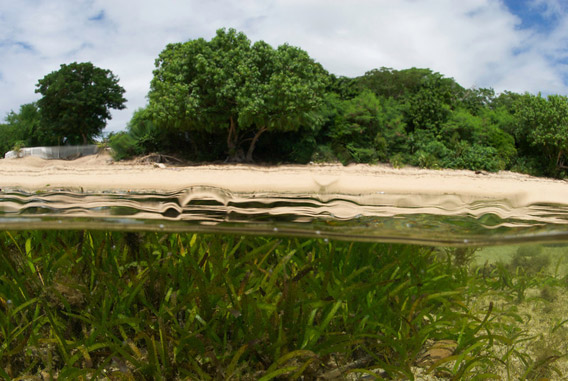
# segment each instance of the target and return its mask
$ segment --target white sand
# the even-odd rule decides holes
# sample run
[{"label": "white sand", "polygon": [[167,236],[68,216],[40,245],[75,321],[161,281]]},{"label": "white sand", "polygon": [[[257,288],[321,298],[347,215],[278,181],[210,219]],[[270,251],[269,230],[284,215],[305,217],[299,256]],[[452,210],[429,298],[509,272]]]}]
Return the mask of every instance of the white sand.
[{"label": "white sand", "polygon": [[133,162],[114,162],[107,154],[89,156],[70,161],[60,160],[46,160],[35,157],[0,160],[0,189],[18,189],[30,191],[56,189],[79,189],[87,192],[110,191],[175,191],[195,186],[210,186],[223,188],[236,193],[267,193],[367,195],[387,196],[393,194],[410,196],[413,204],[420,205],[420,197],[436,196],[453,198],[457,202],[469,203],[476,200],[505,200],[511,207],[521,207],[537,203],[568,203],[568,181],[540,178],[509,172],[477,174],[473,171],[457,170],[428,170],[408,167],[397,170],[388,165],[306,165],[257,166],[253,165],[210,165],[161,168],[153,164],[144,164]]}]

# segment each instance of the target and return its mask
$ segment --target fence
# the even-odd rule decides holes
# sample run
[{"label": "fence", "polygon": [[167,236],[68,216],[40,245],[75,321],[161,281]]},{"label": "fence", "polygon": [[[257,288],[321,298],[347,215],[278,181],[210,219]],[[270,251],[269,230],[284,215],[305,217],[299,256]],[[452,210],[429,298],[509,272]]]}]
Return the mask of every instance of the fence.
[{"label": "fence", "polygon": [[64,146],[42,147],[30,147],[23,148],[17,151],[10,151],[5,154],[5,158],[19,158],[27,156],[34,156],[46,159],[66,159],[74,157],[92,155],[97,153],[100,148],[96,145],[81,145],[79,146]]}]

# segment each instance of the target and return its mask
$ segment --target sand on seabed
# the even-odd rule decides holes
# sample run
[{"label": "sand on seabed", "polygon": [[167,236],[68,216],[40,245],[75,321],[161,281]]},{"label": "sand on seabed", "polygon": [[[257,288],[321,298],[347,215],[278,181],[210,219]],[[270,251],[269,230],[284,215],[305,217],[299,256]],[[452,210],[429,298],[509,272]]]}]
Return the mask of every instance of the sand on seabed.
[{"label": "sand on seabed", "polygon": [[320,164],[264,166],[244,164],[224,164],[189,166],[168,166],[132,161],[114,162],[106,152],[73,160],[46,160],[36,157],[29,157],[14,159],[0,159],[0,188],[30,191],[57,189],[80,189],[86,192],[117,191],[151,191],[170,192],[197,186],[207,186],[223,188],[232,192],[245,193],[337,194],[350,195],[373,194],[436,195],[458,195],[463,201],[482,200],[506,200],[513,206],[524,206],[537,203],[568,204],[568,181],[533,177],[521,174],[503,171],[497,173],[477,172],[465,170],[431,170],[408,167],[397,169],[385,164],[375,165],[360,164],[345,166],[338,164]]}]

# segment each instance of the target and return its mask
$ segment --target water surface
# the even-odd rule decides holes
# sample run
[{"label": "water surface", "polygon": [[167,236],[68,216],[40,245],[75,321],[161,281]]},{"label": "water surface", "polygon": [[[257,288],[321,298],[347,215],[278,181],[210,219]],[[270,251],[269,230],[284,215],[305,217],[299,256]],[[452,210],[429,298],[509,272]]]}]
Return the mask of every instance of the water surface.
[{"label": "water surface", "polygon": [[65,190],[29,193],[5,188],[0,193],[0,229],[9,230],[54,229],[96,229],[129,231],[218,232],[304,236],[317,236],[336,239],[385,242],[399,242],[434,245],[491,245],[509,243],[563,241],[568,240],[568,204],[543,204],[515,205],[507,200],[462,198],[458,195],[402,194],[379,192],[359,195],[329,194],[316,195],[296,193],[235,193],[226,189],[204,186],[196,186],[176,192],[159,193],[114,192],[88,193]]}]

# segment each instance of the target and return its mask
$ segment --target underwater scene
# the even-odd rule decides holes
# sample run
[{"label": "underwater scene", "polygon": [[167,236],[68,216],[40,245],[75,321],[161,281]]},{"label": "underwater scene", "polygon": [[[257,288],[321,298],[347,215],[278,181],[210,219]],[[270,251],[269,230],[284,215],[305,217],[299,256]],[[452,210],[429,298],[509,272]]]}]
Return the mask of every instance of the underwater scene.
[{"label": "underwater scene", "polygon": [[330,380],[391,379],[395,380],[562,379],[568,376],[568,205],[513,205],[504,200],[464,200],[455,195],[419,196],[385,194],[341,195],[237,194],[220,188],[198,187],[170,193],[92,193],[68,190],[28,192],[2,188],[0,194],[0,377],[5,379],[216,380]]}]

